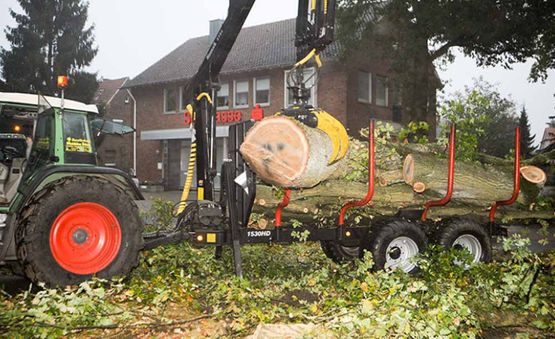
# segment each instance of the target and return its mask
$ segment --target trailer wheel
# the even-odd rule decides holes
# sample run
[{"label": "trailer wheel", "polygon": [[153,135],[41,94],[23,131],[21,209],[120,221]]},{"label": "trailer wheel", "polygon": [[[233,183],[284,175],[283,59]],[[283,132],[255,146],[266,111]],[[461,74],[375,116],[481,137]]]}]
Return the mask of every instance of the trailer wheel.
[{"label": "trailer wheel", "polygon": [[372,253],[374,261],[374,270],[387,269],[399,269],[408,273],[415,273],[418,269],[417,265],[413,261],[414,257],[418,254],[424,251],[427,245],[427,237],[417,224],[412,223],[405,221],[397,220],[380,227],[370,235],[368,250]]},{"label": "trailer wheel", "polygon": [[323,251],[327,257],[331,259],[337,263],[343,263],[360,257],[360,246],[349,246],[343,245],[335,241],[321,241],[321,246]]},{"label": "trailer wheel", "polygon": [[16,234],[17,254],[26,276],[34,282],[43,282],[50,286],[61,286],[75,284],[96,276],[100,278],[109,278],[116,275],[126,276],[138,263],[138,255],[143,246],[142,232],[143,228],[136,204],[122,189],[107,181],[95,177],[79,176],[64,178],[46,186],[42,191],[37,193],[25,207],[21,213]]},{"label": "trailer wheel", "polygon": [[465,249],[472,255],[472,263],[491,261],[492,251],[491,238],[485,228],[473,221],[464,219],[457,219],[444,228],[439,231],[438,238],[438,244],[443,246],[447,249],[451,248],[460,249],[460,250]]}]

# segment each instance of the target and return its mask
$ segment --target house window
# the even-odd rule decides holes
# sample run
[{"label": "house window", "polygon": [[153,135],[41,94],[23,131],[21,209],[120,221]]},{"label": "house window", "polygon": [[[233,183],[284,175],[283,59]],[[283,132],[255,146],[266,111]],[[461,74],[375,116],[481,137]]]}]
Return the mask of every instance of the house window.
[{"label": "house window", "polygon": [[229,85],[230,84],[226,83],[225,84],[221,84],[221,87],[219,91],[218,91],[216,103],[217,103],[217,108],[222,108],[226,109],[229,108]]},{"label": "house window", "polygon": [[184,87],[180,87],[179,89],[180,95],[179,93],[180,102],[179,104],[180,112],[184,112],[185,109],[189,99],[184,96]]},{"label": "house window", "polygon": [[270,105],[270,77],[265,77],[263,78],[255,78],[254,81],[255,90],[254,93],[254,103],[262,106],[266,106]]},{"label": "house window", "polygon": [[[307,68],[303,71],[304,79],[307,79],[305,85],[307,88],[311,88],[308,103],[313,106],[317,106],[317,75],[315,68]],[[291,106],[294,102],[294,98],[293,91],[288,88],[288,81],[289,71],[285,71],[284,82],[285,86],[284,90],[285,94],[285,99],[284,106]]]},{"label": "house window", "polygon": [[375,101],[376,105],[381,106],[388,106],[388,87],[387,83],[388,81],[387,77],[381,76],[376,76],[376,94],[375,92],[376,97]]},{"label": "house window", "polygon": [[177,104],[176,99],[177,97],[175,88],[167,88],[165,89],[164,90],[164,113],[175,113],[176,111]]},{"label": "house window", "polygon": [[372,99],[372,74],[370,73],[360,71],[358,74],[358,101],[366,103],[371,103]]},{"label": "house window", "polygon": [[234,91],[235,89],[234,98],[234,107],[239,108],[243,108],[248,107],[249,87],[248,89],[249,85],[248,81],[235,81],[234,84]]}]

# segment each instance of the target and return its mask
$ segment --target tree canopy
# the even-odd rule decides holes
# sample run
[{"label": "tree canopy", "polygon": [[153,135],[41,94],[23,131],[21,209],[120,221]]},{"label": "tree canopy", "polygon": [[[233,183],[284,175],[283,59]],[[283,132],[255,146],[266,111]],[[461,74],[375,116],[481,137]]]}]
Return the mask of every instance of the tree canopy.
[{"label": "tree canopy", "polygon": [[514,147],[514,129],[519,124],[515,109],[516,105],[511,99],[503,97],[494,86],[478,78],[472,88],[467,88],[464,93],[457,93],[441,106],[440,115],[444,119],[457,124],[457,156],[462,159],[473,159],[477,156],[476,151],[498,157],[506,157]]},{"label": "tree canopy", "polygon": [[[57,91],[56,80],[57,75],[69,75],[73,80],[73,84],[94,93],[98,85],[90,86],[92,77],[96,84],[96,74],[84,73],[83,68],[89,65],[97,53],[93,35],[94,25],[87,26],[88,3],[81,0],[54,0],[50,1],[32,0],[17,0],[24,13],[18,13],[10,9],[11,15],[18,24],[14,27],[6,27],[5,31],[7,40],[12,44],[9,50],[2,48],[0,52],[0,61],[5,82],[10,90],[28,92],[40,92],[52,95]],[[77,93],[73,90],[74,95],[67,96],[79,99],[92,97],[92,93]],[[83,78],[89,85],[85,86],[77,85]]]},{"label": "tree canopy", "polygon": [[338,15],[338,36],[347,55],[354,50],[360,51],[365,55],[371,55],[391,60],[391,66],[401,91],[403,105],[411,120],[425,120],[424,116],[435,113],[435,99],[431,93],[435,93],[433,64],[444,65],[453,60],[453,49],[460,48],[464,54],[475,59],[478,65],[501,65],[505,67],[531,59],[535,60],[530,73],[532,80],[546,79],[548,69],[555,68],[555,1],[543,0],[514,0],[510,1],[488,0],[430,0],[426,1],[414,0],[341,0]]}]

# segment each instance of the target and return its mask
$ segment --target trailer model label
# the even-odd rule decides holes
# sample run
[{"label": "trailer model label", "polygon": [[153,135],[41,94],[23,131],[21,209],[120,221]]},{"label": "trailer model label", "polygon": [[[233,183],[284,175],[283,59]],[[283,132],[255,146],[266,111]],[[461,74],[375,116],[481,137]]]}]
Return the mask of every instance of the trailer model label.
[{"label": "trailer model label", "polygon": [[248,237],[267,237],[271,236],[271,231],[248,231],[247,234]]}]

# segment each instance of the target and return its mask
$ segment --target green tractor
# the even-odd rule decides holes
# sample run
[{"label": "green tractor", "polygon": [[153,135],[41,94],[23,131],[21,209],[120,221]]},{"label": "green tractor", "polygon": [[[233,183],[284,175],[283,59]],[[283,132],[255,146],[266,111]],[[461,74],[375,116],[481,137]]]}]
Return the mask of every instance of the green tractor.
[{"label": "green tractor", "polygon": [[142,196],[129,174],[117,169],[98,166],[91,122],[99,116],[96,106],[58,98],[29,94],[0,92],[0,264],[17,269],[33,282],[43,282],[51,286],[60,286],[78,283],[94,276],[108,278],[117,275],[127,275],[138,263],[138,255],[143,246],[143,227],[135,200],[143,200]]}]

